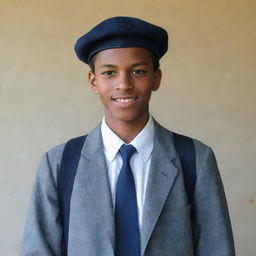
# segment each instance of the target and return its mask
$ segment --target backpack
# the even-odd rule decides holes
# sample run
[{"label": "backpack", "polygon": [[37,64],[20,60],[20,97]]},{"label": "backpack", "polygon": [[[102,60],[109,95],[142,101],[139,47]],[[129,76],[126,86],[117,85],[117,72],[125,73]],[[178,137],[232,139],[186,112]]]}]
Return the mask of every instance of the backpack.
[{"label": "backpack", "polygon": [[[63,255],[66,256],[67,252],[68,241],[69,225],[70,201],[73,187],[74,179],[76,174],[78,163],[80,158],[81,150],[86,139],[87,135],[85,135],[80,137],[74,138],[67,142],[64,149],[60,167],[59,171],[57,175],[57,186],[59,201],[61,216],[63,231],[63,237],[64,241],[62,251],[63,249]],[[195,149],[193,141],[190,137],[184,136],[173,132],[174,140],[174,145],[177,152],[179,156],[183,173],[184,178],[184,182],[189,204],[192,205],[194,189],[196,180],[196,170]],[[192,220],[192,210],[190,213]]]}]

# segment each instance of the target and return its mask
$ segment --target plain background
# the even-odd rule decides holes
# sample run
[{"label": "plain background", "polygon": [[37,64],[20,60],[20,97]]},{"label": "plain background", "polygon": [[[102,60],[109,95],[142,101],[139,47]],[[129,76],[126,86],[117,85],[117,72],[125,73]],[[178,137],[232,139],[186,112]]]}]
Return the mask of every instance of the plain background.
[{"label": "plain background", "polygon": [[102,108],[97,97],[90,91],[87,81],[88,68],[76,58],[73,48],[76,39],[105,18],[121,15],[134,16],[162,26],[168,30],[170,37],[169,50],[161,62],[163,77],[161,88],[152,95],[151,111],[157,120],[171,130],[192,136],[212,146],[216,155],[225,187],[234,232],[237,254],[243,256],[254,256],[256,252],[256,135],[256,75],[256,0],[192,0],[188,1],[168,0],[136,0],[122,1],[108,0],[104,1],[90,0],[0,0],[0,123],[0,241],[1,255],[10,256],[18,254],[26,215],[37,164],[42,154],[55,145],[90,131],[102,118]]}]

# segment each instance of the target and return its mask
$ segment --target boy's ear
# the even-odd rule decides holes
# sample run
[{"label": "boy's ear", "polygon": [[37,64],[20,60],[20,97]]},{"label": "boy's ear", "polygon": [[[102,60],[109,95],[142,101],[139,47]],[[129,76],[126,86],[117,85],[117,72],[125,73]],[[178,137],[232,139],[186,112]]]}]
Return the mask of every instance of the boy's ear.
[{"label": "boy's ear", "polygon": [[88,73],[88,78],[89,84],[91,88],[95,94],[98,94],[98,87],[96,78],[94,73],[90,71]]},{"label": "boy's ear", "polygon": [[160,86],[162,75],[161,69],[156,69],[158,70],[154,71],[154,78],[153,82],[152,91],[154,91],[158,90],[158,89]]}]

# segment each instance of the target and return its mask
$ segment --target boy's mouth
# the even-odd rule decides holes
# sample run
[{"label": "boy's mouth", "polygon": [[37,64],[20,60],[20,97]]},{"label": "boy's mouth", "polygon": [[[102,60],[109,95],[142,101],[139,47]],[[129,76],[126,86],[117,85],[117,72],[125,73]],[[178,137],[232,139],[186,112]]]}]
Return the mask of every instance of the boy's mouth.
[{"label": "boy's mouth", "polygon": [[136,100],[138,97],[134,96],[136,97],[112,97],[112,100],[116,102],[125,103],[131,102]]}]

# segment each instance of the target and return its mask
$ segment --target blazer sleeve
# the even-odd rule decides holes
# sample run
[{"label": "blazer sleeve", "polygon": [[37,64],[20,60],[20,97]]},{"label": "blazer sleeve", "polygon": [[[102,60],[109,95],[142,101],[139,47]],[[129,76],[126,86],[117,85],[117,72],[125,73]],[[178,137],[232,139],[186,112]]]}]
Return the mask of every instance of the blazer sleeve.
[{"label": "blazer sleeve", "polygon": [[24,231],[21,252],[22,256],[42,255],[49,256],[61,256],[62,230],[60,219],[60,215],[57,191],[56,180],[57,169],[59,165],[58,160],[60,157],[61,150],[58,148],[49,153],[44,154],[39,164],[33,188],[32,195],[26,223]]},{"label": "blazer sleeve", "polygon": [[211,148],[201,144],[200,142],[195,142],[196,154],[197,177],[194,194],[194,233],[195,255],[198,256],[235,256],[235,251],[232,231],[227,204],[223,186],[217,164],[214,153]]}]

